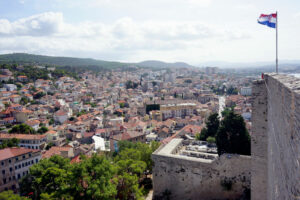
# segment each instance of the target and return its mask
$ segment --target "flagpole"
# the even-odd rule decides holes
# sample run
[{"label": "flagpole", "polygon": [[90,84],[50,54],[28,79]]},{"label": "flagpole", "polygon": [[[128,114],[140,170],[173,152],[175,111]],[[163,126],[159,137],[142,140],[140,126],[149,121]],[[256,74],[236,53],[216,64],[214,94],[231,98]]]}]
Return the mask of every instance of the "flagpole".
[{"label": "flagpole", "polygon": [[276,10],[276,73],[278,73],[278,13]]}]

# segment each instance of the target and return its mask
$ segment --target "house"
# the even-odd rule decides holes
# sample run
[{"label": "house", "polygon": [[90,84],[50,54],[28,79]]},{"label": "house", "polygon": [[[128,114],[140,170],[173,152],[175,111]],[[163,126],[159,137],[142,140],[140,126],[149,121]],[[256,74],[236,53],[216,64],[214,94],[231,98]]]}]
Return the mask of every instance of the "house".
[{"label": "house", "polygon": [[10,100],[14,103],[19,103],[21,99],[21,96],[16,94],[10,96]]},{"label": "house", "polygon": [[27,76],[21,75],[17,77],[17,80],[21,82],[26,82],[28,80]]},{"label": "house", "polygon": [[62,136],[64,135],[59,134],[59,132],[52,130],[50,130],[45,133],[47,136],[47,141],[48,143],[52,143],[56,146],[63,146],[66,142],[66,137]]},{"label": "house", "polygon": [[145,142],[146,140],[146,134],[142,133],[143,132],[131,131],[125,131],[127,132],[117,134],[112,136],[111,135],[110,142],[111,151],[118,151],[118,147],[117,145],[118,141],[122,141],[124,140],[134,142]]},{"label": "house", "polygon": [[36,131],[40,128],[39,127],[40,121],[38,120],[27,120],[25,123],[30,126]]},{"label": "house", "polygon": [[68,113],[62,110],[57,110],[59,111],[55,112],[53,117],[55,122],[57,122],[61,124],[63,124],[68,118]]},{"label": "house", "polygon": [[0,142],[1,144],[3,140],[8,140],[14,138],[19,139],[19,146],[31,149],[42,149],[45,147],[47,139],[46,135],[25,134],[12,134],[0,133]]},{"label": "house", "polygon": [[6,91],[13,91],[17,90],[17,86],[14,84],[5,84],[3,85],[4,87],[5,88],[8,90]]},{"label": "house", "polygon": [[13,148],[9,148],[1,149],[0,152],[1,174],[0,172],[0,192],[8,190],[13,190],[14,192],[18,192],[19,188],[19,181],[21,178],[29,173],[29,168],[34,164],[38,163],[41,158],[41,151],[39,150],[34,149],[30,149],[15,147],[11,147]]},{"label": "house", "polygon": [[54,155],[59,155],[65,158],[73,158],[74,156],[74,151],[73,147],[69,146],[60,147],[56,146],[51,147],[49,150],[48,150],[43,153],[42,156],[43,160],[45,158],[49,158]]},{"label": "house", "polygon": [[11,76],[7,75],[0,75],[0,79],[1,83],[2,81],[6,81],[5,82],[10,80]]}]

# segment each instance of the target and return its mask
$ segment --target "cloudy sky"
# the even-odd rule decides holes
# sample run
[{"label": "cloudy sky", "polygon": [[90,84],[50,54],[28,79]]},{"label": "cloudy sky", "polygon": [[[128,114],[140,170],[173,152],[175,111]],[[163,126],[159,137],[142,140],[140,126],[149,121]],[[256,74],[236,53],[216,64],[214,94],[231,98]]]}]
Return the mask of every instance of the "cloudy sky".
[{"label": "cloudy sky", "polygon": [[167,61],[183,61],[193,64],[210,61],[247,62],[273,61],[275,54],[275,30],[258,24],[257,19],[261,13],[271,13],[278,10],[279,14],[279,59],[300,60],[300,0],[152,0],[0,0],[0,53],[22,52],[47,55],[83,57],[89,57],[98,59],[134,62],[153,59]]}]

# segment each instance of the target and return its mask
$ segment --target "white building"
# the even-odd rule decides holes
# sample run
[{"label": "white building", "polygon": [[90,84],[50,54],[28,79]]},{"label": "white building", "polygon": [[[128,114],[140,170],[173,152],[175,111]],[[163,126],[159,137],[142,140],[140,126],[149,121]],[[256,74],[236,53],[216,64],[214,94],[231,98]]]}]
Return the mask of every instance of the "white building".
[{"label": "white building", "polygon": [[246,96],[251,96],[252,92],[252,88],[250,87],[242,87],[240,90],[241,95]]},{"label": "white building", "polygon": [[0,192],[4,191],[5,190],[13,190],[14,192],[18,192],[19,186],[19,181],[21,178],[29,173],[29,168],[34,164],[38,163],[41,158],[41,152],[40,150],[36,150],[23,148],[14,147],[12,148],[7,148],[0,150],[0,161],[1,165],[0,182]]}]

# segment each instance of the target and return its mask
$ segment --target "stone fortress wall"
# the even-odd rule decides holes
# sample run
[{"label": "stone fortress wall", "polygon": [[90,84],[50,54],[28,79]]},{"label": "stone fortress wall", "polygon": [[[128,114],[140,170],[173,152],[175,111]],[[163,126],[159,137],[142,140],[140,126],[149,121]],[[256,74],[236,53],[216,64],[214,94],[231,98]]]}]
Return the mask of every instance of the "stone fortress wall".
[{"label": "stone fortress wall", "polygon": [[[178,152],[182,145],[183,139],[173,139],[170,143],[162,146],[151,155],[154,162],[153,175],[154,199],[158,198],[168,191],[172,200],[179,200],[188,199],[192,200],[221,199],[236,199],[243,195],[245,188],[250,188],[251,157],[247,156],[225,154],[213,160],[180,155]],[[224,185],[225,182],[232,183],[232,188],[228,190]]]},{"label": "stone fortress wall", "polygon": [[256,81],[253,86],[253,92],[252,129],[253,131],[251,139],[252,158],[251,199],[256,200],[266,199],[271,200],[289,200],[300,199],[300,79],[291,76],[279,74],[264,74],[264,80]]}]

